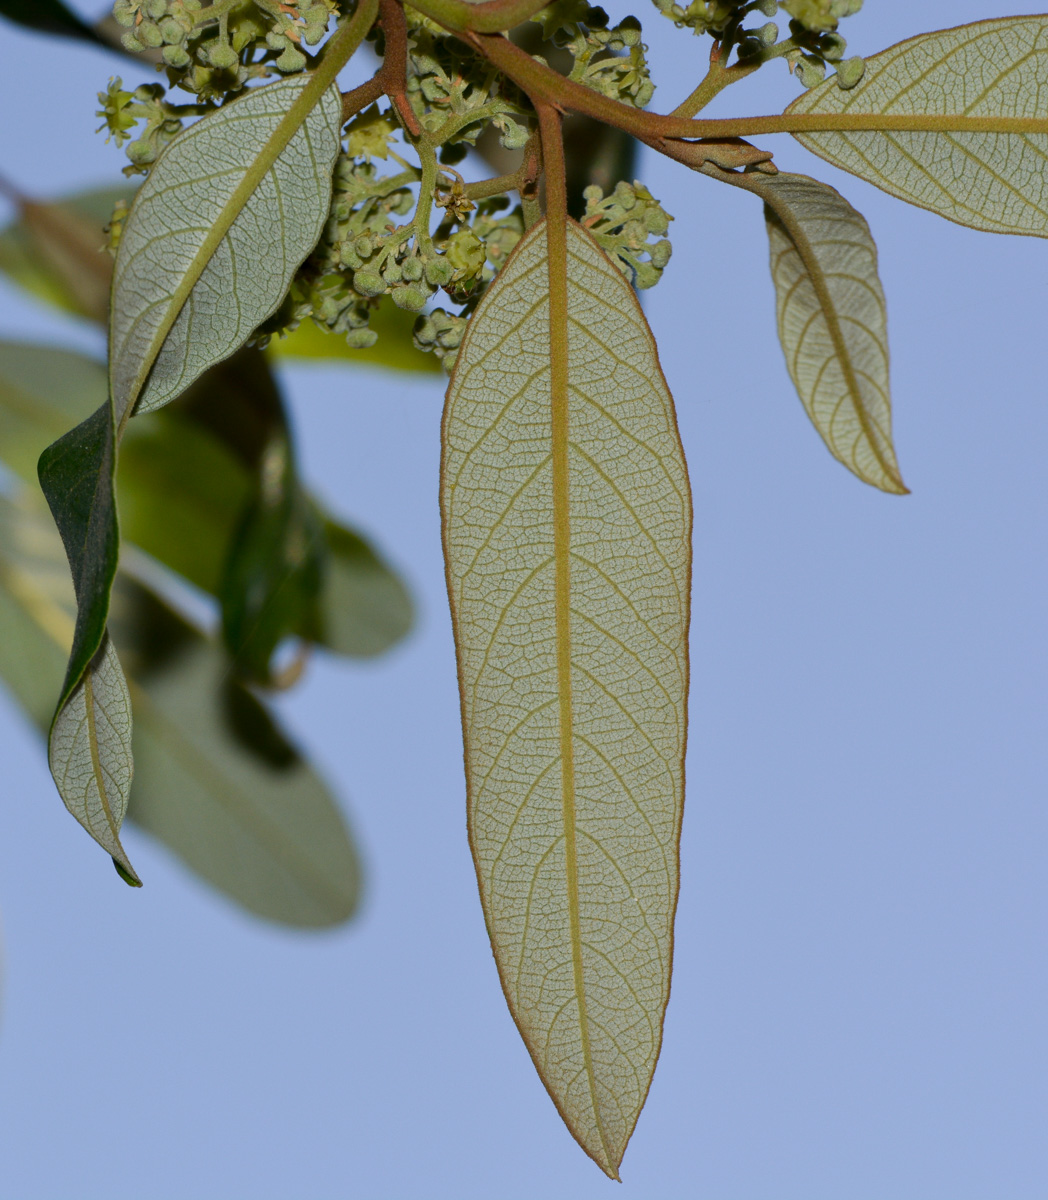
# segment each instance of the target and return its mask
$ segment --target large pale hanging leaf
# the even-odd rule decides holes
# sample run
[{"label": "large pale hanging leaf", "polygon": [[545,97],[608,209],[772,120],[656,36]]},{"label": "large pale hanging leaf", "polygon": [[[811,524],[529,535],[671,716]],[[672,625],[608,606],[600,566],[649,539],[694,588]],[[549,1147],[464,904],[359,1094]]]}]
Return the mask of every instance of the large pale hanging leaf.
[{"label": "large pale hanging leaf", "polygon": [[520,241],[469,325],[447,397],[442,470],[444,537],[462,694],[471,841],[490,935],[509,1006],[554,1102],[584,1149],[613,1177],[642,1107],[657,1059],[669,982],[683,785],[691,517],[688,482],[673,409],[648,329],[631,288],[585,231],[568,223],[568,261],[557,286],[566,289],[566,318],[552,317],[545,222]]},{"label": "large pale hanging leaf", "polygon": [[833,455],[864,481],[891,493],[905,493],[892,444],[886,306],[878,273],[876,246],[863,217],[833,188],[805,176],[782,173],[760,179],[753,189],[763,199],[771,252],[771,271],[776,290],[778,330],[788,368],[808,415]]},{"label": "large pale hanging leaf", "polygon": [[1048,236],[1048,88],[1048,15],[994,19],[912,38],[866,60],[866,71],[859,85],[844,91],[832,79],[800,97],[787,110],[788,114],[833,114],[856,119],[868,114],[900,118],[898,124],[917,126],[872,132],[836,131],[797,134],[800,141],[820,157],[865,179],[893,195],[965,225],[994,232]]},{"label": "large pale hanging leaf", "polygon": [[110,378],[118,428],[137,404],[140,413],[160,407],[181,393],[212,364],[231,355],[281,303],[296,269],[316,243],[328,214],[334,162],[340,148],[341,96],[334,84],[318,92],[314,75],[304,74],[249,91],[178,136],[162,155],[138,193],[123,232],[115,266],[110,333]]},{"label": "large pale hanging leaf", "polygon": [[[274,921],[299,926],[333,925],[353,914],[360,887],[359,859],[339,809],[322,781],[288,741],[265,708],[248,690],[225,678],[221,650],[140,585],[119,575],[114,589],[112,630],[128,670],[128,686],[136,710],[133,743],[136,766],[127,818],[148,829],[210,883],[250,911]],[[51,521],[25,497],[16,503],[0,496],[0,676],[38,727],[47,732],[73,632],[75,604],[62,547]]]}]

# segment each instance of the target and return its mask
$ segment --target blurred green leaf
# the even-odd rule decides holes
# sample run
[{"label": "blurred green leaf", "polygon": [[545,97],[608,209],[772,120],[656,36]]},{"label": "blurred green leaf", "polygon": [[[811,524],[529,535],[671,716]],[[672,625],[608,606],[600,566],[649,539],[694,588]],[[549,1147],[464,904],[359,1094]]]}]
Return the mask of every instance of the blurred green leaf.
[{"label": "blurred green leaf", "polygon": [[89,357],[53,346],[0,341],[0,459],[26,481],[35,482],[37,478],[37,463],[44,448],[106,404],[107,380],[104,366]]},{"label": "blurred green leaf", "polygon": [[277,435],[271,440],[260,463],[258,489],[231,542],[221,592],[223,637],[237,670],[244,678],[266,684],[273,682],[272,658],[280,642],[294,632],[308,640],[317,640],[314,618],[326,554],[323,532],[295,474],[289,438]]},{"label": "blurred green leaf", "polygon": [[329,550],[319,594],[319,642],[336,652],[355,657],[371,657],[386,651],[410,632],[414,617],[410,595],[401,580],[361,536],[329,519],[324,520],[324,531]]},{"label": "blurred green leaf", "polygon": [[[288,434],[280,395],[262,354],[246,349],[211,370],[172,406],[131,422],[121,446],[118,469],[118,504],[122,536],[212,596],[219,596],[233,540],[259,490],[267,444]],[[366,540],[322,511],[317,515],[327,547],[314,607],[283,632],[313,639],[337,653],[358,656],[378,655],[405,635],[412,623],[412,605],[405,585]],[[95,411],[106,400],[105,368],[86,356],[48,346],[0,342],[0,460],[29,482],[35,481],[37,458],[48,443]],[[296,504],[314,512],[316,503],[300,493]]]},{"label": "blurred green leaf", "polygon": [[326,787],[282,733],[261,703],[244,687],[229,678],[224,653],[142,587],[121,579],[114,593],[113,630],[130,667],[136,718],[135,753],[137,782],[132,794],[130,817],[176,852],[193,870],[249,910],[276,922],[305,927],[331,926],[349,919],[358,907],[361,879],[359,858],[344,820]]},{"label": "blurred green leaf", "polygon": [[[271,920],[298,926],[325,926],[345,921],[356,909],[360,887],[359,859],[342,816],[324,784],[293,747],[261,703],[242,686],[226,679],[222,651],[141,585],[121,573],[113,590],[112,632],[128,670],[128,682],[135,710],[134,749],[136,768],[128,817],[153,833],[198,874],[245,908]],[[17,504],[0,494],[0,676],[38,728],[46,732],[73,631],[75,603],[60,540],[42,505],[34,509],[27,492]]]},{"label": "blurred green leaf", "polygon": [[317,360],[327,359],[423,374],[442,374],[441,365],[434,355],[418,350],[414,345],[412,335],[416,315],[396,307],[385,299],[372,314],[369,326],[379,335],[378,340],[370,349],[354,349],[347,344],[343,336],[329,332],[310,320],[304,321],[297,329],[283,337],[276,337],[269,343],[268,352],[278,358]]},{"label": "blurred green leaf", "polygon": [[104,248],[106,240],[104,231],[118,199],[129,200],[135,195],[133,186],[98,189],[45,203],[14,195],[19,211],[19,217],[0,232],[0,269],[14,282],[48,303],[101,323],[106,322],[113,260]]},{"label": "blurred green leaf", "polygon": [[0,15],[18,24],[37,31],[76,38],[100,45],[106,44],[96,33],[59,0],[0,0]]}]

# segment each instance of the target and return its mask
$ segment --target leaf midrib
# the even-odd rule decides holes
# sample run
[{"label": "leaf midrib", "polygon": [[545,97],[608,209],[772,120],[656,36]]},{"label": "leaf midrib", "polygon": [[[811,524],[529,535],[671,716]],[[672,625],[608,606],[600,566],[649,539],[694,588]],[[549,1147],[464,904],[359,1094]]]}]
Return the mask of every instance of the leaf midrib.
[{"label": "leaf midrib", "polygon": [[549,292],[552,482],[555,590],[555,628],[562,791],[562,815],[565,849],[565,868],[573,973],[583,1058],[594,1119],[607,1162],[612,1164],[616,1157],[609,1146],[597,1094],[587,1008],[580,915],[572,683],[570,477],[569,450],[569,369],[567,217],[555,215],[546,225]]}]

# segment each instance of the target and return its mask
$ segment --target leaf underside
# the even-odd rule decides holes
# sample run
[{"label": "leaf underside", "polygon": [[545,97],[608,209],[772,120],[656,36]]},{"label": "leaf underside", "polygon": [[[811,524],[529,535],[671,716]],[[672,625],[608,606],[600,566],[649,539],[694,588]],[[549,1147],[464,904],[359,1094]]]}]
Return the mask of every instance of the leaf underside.
[{"label": "leaf underside", "polygon": [[162,406],[180,394],[211,365],[231,355],[280,304],[299,265],[316,244],[329,211],[333,166],[340,148],[341,100],[337,86],[329,87],[281,146],[296,101],[313,80],[307,73],[252,90],[178,136],[165,151],[138,192],[121,238],[114,273],[110,335],[110,380],[118,426],[134,405],[142,413]]},{"label": "leaf underside", "polygon": [[998,117],[1044,120],[1048,115],[1048,15],[989,20],[912,38],[867,59],[864,77],[856,87],[844,91],[831,79],[795,100],[787,113],[929,115],[931,128],[920,131],[803,133],[794,136],[813,153],[900,198],[967,226],[992,232],[1048,236],[1048,133],[936,132],[933,119],[947,116]]},{"label": "leaf underside", "polygon": [[892,445],[886,305],[878,273],[876,246],[864,218],[833,188],[804,176],[781,173],[760,182],[771,252],[771,272],[776,291],[778,331],[789,371],[807,413],[832,454],[862,480],[886,492],[906,494]]},{"label": "leaf underside", "polygon": [[542,221],[519,243],[470,323],[449,389],[443,424],[442,503],[448,584],[456,635],[465,737],[470,836],[486,919],[507,1000],[541,1077],[575,1138],[613,1178],[647,1093],[658,1054],[669,985],[683,792],[690,567],[691,497],[674,412],[649,330],[630,287],[586,232],[568,222],[567,521],[555,530],[553,460],[559,448],[551,425],[551,337],[546,227]]},{"label": "leaf underside", "polygon": [[127,809],[133,773],[131,702],[127,683],[112,643],[106,637],[77,686],[59,709],[51,729],[48,758],[50,769],[67,809],[111,856],[127,882],[141,885],[120,843],[119,833]]}]

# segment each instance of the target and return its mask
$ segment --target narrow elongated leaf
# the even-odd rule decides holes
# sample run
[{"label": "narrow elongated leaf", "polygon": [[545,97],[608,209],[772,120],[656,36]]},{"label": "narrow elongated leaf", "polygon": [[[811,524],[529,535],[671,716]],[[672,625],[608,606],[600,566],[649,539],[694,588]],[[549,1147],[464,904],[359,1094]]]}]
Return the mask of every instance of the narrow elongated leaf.
[{"label": "narrow elongated leaf", "polygon": [[334,84],[317,94],[315,78],[307,74],[253,89],[190,128],[170,144],[139,191],[123,232],[115,266],[110,333],[110,378],[118,428],[136,404],[141,412],[161,407],[181,393],[212,364],[231,355],[279,305],[297,268],[316,243],[328,214],[334,162],[340,148],[341,97]]},{"label": "narrow elongated leaf", "polygon": [[808,177],[783,173],[762,179],[754,189],[763,198],[771,251],[771,271],[776,290],[778,330],[788,369],[808,414],[832,454],[864,481],[891,493],[905,493],[892,443],[886,308],[878,272],[876,247],[864,218],[834,189]]},{"label": "narrow elongated leaf", "polygon": [[582,1146],[613,1178],[644,1101],[659,1051],[669,981],[683,791],[691,516],[689,487],[674,414],[651,336],[631,288],[583,229],[569,221],[566,265],[551,274],[544,221],[519,243],[469,325],[449,389],[443,429],[442,500],[448,581],[457,645],[465,736],[470,835],[489,932],[509,1005],[547,1089]]},{"label": "narrow elongated leaf", "polygon": [[831,80],[799,97],[786,111],[791,114],[888,115],[910,120],[919,128],[874,132],[820,132],[795,135],[817,155],[898,197],[965,225],[994,232],[1048,236],[1048,91],[1043,84],[1048,70],[1048,15],[993,19],[912,38],[867,59],[862,82],[846,91]]},{"label": "narrow elongated leaf", "polygon": [[[136,710],[133,743],[136,767],[127,817],[157,836],[192,869],[238,904],[267,919],[296,926],[325,926],[341,922],[354,912],[360,885],[359,859],[346,824],[323,782],[288,741],[264,706],[245,688],[225,679],[222,650],[140,585],[120,575],[114,589],[112,630],[128,670],[128,688]],[[61,543],[49,519],[29,502],[28,493],[17,503],[0,496],[0,675],[34,723],[46,734],[73,632],[76,607]]]}]

